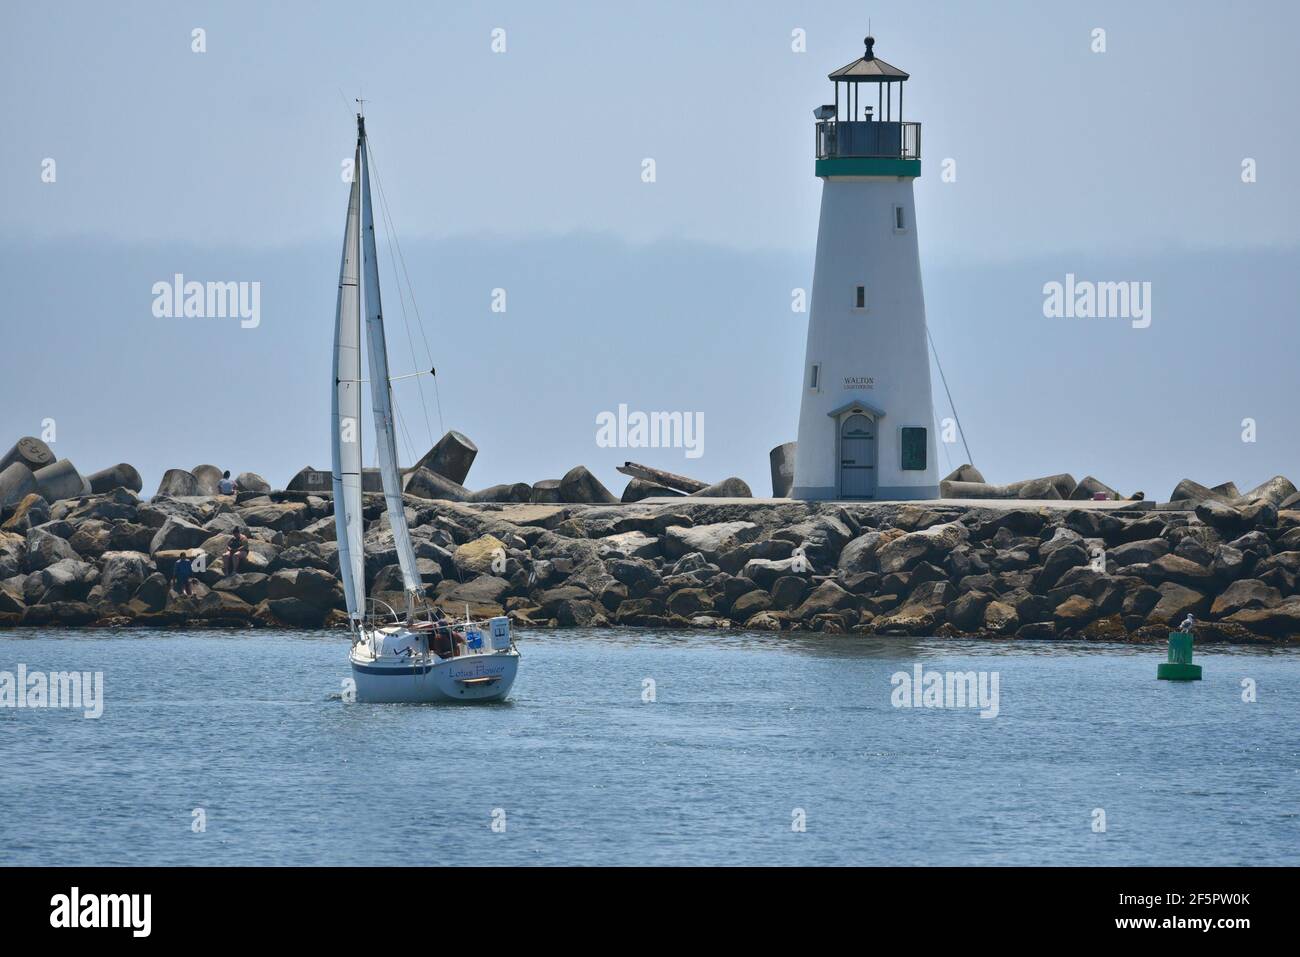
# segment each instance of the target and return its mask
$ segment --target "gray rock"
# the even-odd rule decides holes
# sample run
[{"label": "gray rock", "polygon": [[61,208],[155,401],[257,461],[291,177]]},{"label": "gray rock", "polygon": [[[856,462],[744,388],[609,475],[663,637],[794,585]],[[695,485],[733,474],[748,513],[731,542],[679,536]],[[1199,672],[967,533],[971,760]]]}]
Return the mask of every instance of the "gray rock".
[{"label": "gray rock", "polygon": [[1107,500],[1118,500],[1121,496],[1117,491],[1101,482],[1093,476],[1089,475],[1083,478],[1069,495],[1068,498],[1072,500],[1091,500],[1100,495],[1104,496]]},{"label": "gray rock", "polygon": [[61,459],[32,473],[38,493],[49,502],[90,494],[90,486],[68,459]]},{"label": "gray rock", "polygon": [[417,462],[416,468],[426,468],[457,485],[463,486],[478,451],[477,447],[466,435],[451,429]]},{"label": "gray rock", "polygon": [[692,493],[689,497],[704,498],[752,498],[752,492],[747,484],[738,477],[730,477]]},{"label": "gray rock", "polygon": [[1158,586],[1160,598],[1146,618],[1151,624],[1176,624],[1184,619],[1188,613],[1202,617],[1208,610],[1211,601],[1201,592],[1173,582],[1166,582]]},{"label": "gray rock", "polygon": [[1182,501],[1199,502],[1214,501],[1226,503],[1230,501],[1228,497],[1190,479],[1183,479],[1176,486],[1170,496],[1169,501],[1174,502]]},{"label": "gray rock", "polygon": [[215,466],[208,464],[201,464],[190,470],[196,481],[199,496],[214,496],[218,494],[218,487],[223,475],[223,471]]},{"label": "gray rock", "polygon": [[199,482],[191,472],[181,469],[169,469],[164,475],[155,494],[157,496],[182,497],[190,497],[199,495]]},{"label": "gray rock", "polygon": [[53,463],[56,459],[46,443],[35,437],[27,436],[19,439],[12,448],[0,458],[0,473],[16,462],[23,463],[32,473]]},{"label": "gray rock", "polygon": [[980,471],[970,463],[961,465],[942,480],[945,482],[952,482],[986,484],[986,480]]},{"label": "gray rock", "polygon": [[117,488],[124,488],[136,493],[142,492],[142,478],[136,469],[128,463],[121,463],[91,474],[86,479],[93,493],[105,493]]},{"label": "gray rock", "polygon": [[120,604],[129,600],[155,569],[149,556],[137,551],[109,551],[102,554],[100,584],[104,591],[105,598],[112,602]]},{"label": "gray rock", "polygon": [[86,597],[99,578],[99,574],[92,564],[73,558],[63,558],[29,574],[24,584],[24,601],[26,605],[50,604],[62,601],[80,601]]},{"label": "gray rock", "polygon": [[561,480],[540,480],[533,484],[529,502],[536,504],[559,504],[563,502],[560,492]]},{"label": "gray rock", "polygon": [[666,498],[685,497],[683,492],[639,478],[632,478],[625,487],[621,499],[624,504],[628,504],[638,502],[648,498]]},{"label": "gray rock", "polygon": [[777,498],[788,498],[792,491],[797,442],[787,442],[772,449],[769,454],[772,489],[772,497]]},{"label": "gray rock", "polygon": [[213,536],[211,531],[184,519],[172,517],[168,519],[152,538],[150,546],[150,554],[165,550],[183,550],[196,548]]},{"label": "gray rock", "polygon": [[526,483],[496,484],[488,488],[472,492],[468,496],[467,501],[474,502],[525,503],[530,501],[533,487]]},{"label": "gray rock", "polygon": [[1108,551],[1108,558],[1120,567],[1140,563],[1150,563],[1170,552],[1170,546],[1167,540],[1160,538],[1154,538],[1135,541],[1119,545]]},{"label": "gray rock", "polygon": [[794,569],[797,561],[794,557],[780,560],[764,559],[753,559],[747,562],[743,567],[741,575],[764,589],[771,589],[777,580],[783,577],[802,574]]},{"label": "gray rock", "polygon": [[565,503],[608,504],[616,504],[618,500],[585,466],[579,465],[570,470],[560,481],[559,490],[560,500]]},{"label": "gray rock", "polygon": [[286,491],[303,492],[313,492],[317,493],[332,492],[332,472],[315,469],[309,465],[299,470],[286,486]]},{"label": "gray rock", "polygon": [[36,493],[37,486],[33,473],[23,462],[13,462],[0,473],[0,510],[23,499],[27,495]]},{"label": "gray rock", "polygon": [[817,586],[793,612],[792,617],[801,621],[807,621],[816,615],[857,606],[857,598],[833,580],[827,579]]},{"label": "gray rock", "polygon": [[1278,475],[1245,493],[1241,495],[1238,501],[1244,504],[1262,499],[1277,507],[1297,492],[1296,487],[1284,476]]},{"label": "gray rock", "polygon": [[1279,591],[1256,579],[1244,579],[1233,583],[1214,599],[1210,612],[1211,616],[1217,619],[1225,617],[1245,609],[1275,608],[1282,603],[1283,597]]},{"label": "gray rock", "polygon": [[29,573],[41,570],[61,560],[79,558],[68,542],[62,538],[40,527],[27,530],[24,564]]},{"label": "gray rock", "polygon": [[884,544],[877,552],[877,562],[880,571],[885,574],[907,570],[923,559],[932,558],[943,559],[947,552],[968,539],[969,533],[967,527],[958,522],[949,522],[918,531],[905,534]]},{"label": "gray rock", "polygon": [[459,484],[425,467],[420,467],[406,476],[404,492],[423,499],[462,502],[469,500],[470,492]]},{"label": "gray rock", "polygon": [[663,536],[664,555],[672,560],[694,551],[701,552],[710,562],[716,562],[723,553],[734,549],[739,545],[754,541],[761,535],[762,529],[754,523],[737,521],[701,525],[692,527],[672,526],[666,529]]},{"label": "gray rock", "polygon": [[255,472],[246,471],[239,474],[235,480],[236,490],[241,492],[266,493],[271,491],[271,486],[264,478]]}]

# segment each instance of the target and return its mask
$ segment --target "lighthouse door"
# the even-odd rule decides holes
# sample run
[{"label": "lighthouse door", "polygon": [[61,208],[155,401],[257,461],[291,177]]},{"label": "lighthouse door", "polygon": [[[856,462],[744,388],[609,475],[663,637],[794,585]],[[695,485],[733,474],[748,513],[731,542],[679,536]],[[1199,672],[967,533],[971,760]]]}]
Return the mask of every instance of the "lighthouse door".
[{"label": "lighthouse door", "polygon": [[844,418],[840,433],[840,494],[845,498],[873,498],[876,492],[876,474],[875,423],[865,415],[856,413]]}]

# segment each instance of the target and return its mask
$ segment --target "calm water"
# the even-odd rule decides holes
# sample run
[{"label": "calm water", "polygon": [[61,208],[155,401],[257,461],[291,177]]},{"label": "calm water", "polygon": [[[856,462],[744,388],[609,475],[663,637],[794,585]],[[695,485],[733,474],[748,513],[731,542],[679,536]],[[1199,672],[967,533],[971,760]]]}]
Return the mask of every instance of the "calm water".
[{"label": "calm water", "polygon": [[[54,634],[0,633],[0,670],[103,671],[106,705],[98,721],[70,711],[0,709],[0,863],[9,864],[987,864],[1300,864],[1297,720],[1300,700],[1300,653],[1239,650],[1199,654],[1207,680],[1187,685],[1153,680],[1162,649],[920,640],[595,631],[522,634],[522,669],[509,704],[481,707],[368,706],[342,703],[346,640],[294,633],[73,632]],[[926,669],[998,672],[1001,715],[989,721],[973,710],[893,708],[890,675],[920,662]],[[1257,682],[1258,702],[1242,703],[1242,678]],[[1105,809],[1106,833],[1093,833],[1093,809]],[[192,831],[195,807],[206,810],[207,831]],[[655,680],[656,702],[641,701],[645,678]],[[505,833],[491,830],[494,808],[505,811]],[[796,807],[806,812],[806,832],[791,830]]]}]

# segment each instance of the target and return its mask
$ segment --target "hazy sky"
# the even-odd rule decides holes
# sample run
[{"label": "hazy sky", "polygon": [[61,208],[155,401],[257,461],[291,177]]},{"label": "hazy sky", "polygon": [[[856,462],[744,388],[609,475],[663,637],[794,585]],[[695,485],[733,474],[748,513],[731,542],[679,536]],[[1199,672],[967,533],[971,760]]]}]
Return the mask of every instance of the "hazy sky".
[{"label": "hazy sky", "polygon": [[[1252,484],[1281,471],[1300,481],[1300,427],[1294,424],[1300,190],[1286,162],[1297,153],[1295,47],[1300,11],[1294,4],[793,3],[381,3],[9,5],[0,34],[1,281],[4,287],[0,446],[55,419],[55,450],[89,471],[125,458],[143,469],[148,493],[166,467],[211,462],[284,482],[303,463],[328,464],[329,344],[346,189],[339,164],[352,153],[352,97],[364,93],[374,148],[440,376],[446,426],[467,430],[484,449],[469,484],[550,478],[583,461],[618,491],[615,463],[630,458],[714,479],[737,472],[765,494],[767,449],[795,435],[805,316],[790,312],[791,288],[810,286],[820,184],[812,174],[812,108],[831,96],[826,73],[858,57],[869,16],[880,57],[908,71],[905,113],[923,123],[923,175],[915,190],[928,313],[977,463],[995,481],[1069,469],[1164,498],[1178,477]],[[1153,325],[1043,318],[1041,286],[1070,272],[1087,279],[1152,281]],[[595,414],[619,405],[705,413],[705,455],[595,447]],[[179,271],[189,279],[262,283],[261,324],[153,317],[151,286]],[[418,391],[399,389],[416,455],[428,444]],[[397,374],[424,362],[421,334],[413,361],[401,325],[388,334]],[[386,246],[380,251],[390,323],[400,317]],[[1242,418],[1258,419],[1258,442],[1241,442]],[[492,289],[508,291],[507,313],[490,311]],[[1242,183],[1242,159],[1257,160],[1258,182]],[[206,53],[192,52],[194,28],[205,30]],[[644,159],[656,161],[656,182],[641,181]],[[1092,52],[1095,28],[1105,29],[1106,52]],[[506,53],[493,53],[493,30],[504,29]],[[946,158],[955,160],[956,182],[939,177]],[[42,182],[44,160],[55,160],[56,181]]]}]

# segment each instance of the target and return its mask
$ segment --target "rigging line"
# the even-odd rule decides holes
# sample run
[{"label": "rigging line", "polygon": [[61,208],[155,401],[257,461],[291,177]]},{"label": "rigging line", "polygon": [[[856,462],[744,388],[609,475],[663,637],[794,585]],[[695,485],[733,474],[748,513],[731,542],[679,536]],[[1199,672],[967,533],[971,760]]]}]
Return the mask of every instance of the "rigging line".
[{"label": "rigging line", "polygon": [[954,419],[965,448],[968,463],[973,466],[974,464],[965,435],[946,380],[933,338],[927,323],[926,328],[927,336],[946,394],[954,415]]},{"label": "rigging line", "polygon": [[[391,215],[382,183],[373,155],[373,146],[370,146],[371,164],[375,169],[376,186],[380,196],[382,210],[388,228],[391,248],[395,248],[394,267],[395,275],[398,261],[400,262],[410,296],[412,308],[416,318],[416,324],[420,330],[429,366],[433,369],[433,358],[409,273]],[[445,433],[445,427],[436,373],[434,375],[435,401],[439,418],[441,431]],[[421,383],[420,388],[421,401],[429,431],[430,445],[434,442]],[[413,361],[415,360],[415,348],[408,320],[406,328]]]},{"label": "rigging line", "polygon": [[[413,365],[416,363],[415,348],[406,306],[406,296],[409,291],[413,308],[415,307],[413,287],[403,292],[401,277],[397,269],[397,258],[394,252],[395,231],[385,195],[376,168],[375,179],[380,199],[381,213],[386,226],[389,249],[399,300]],[[431,424],[421,382],[417,375],[417,385],[420,397],[422,411],[425,418],[430,447],[434,443]],[[371,155],[371,165],[374,169],[373,149]]]}]

